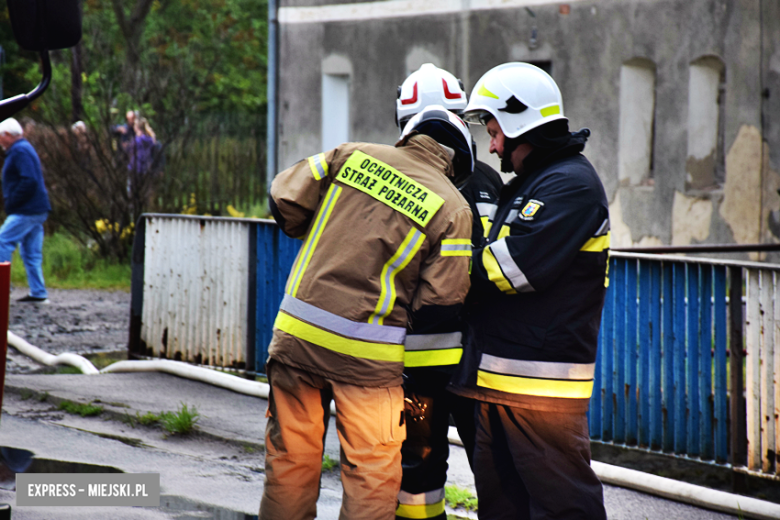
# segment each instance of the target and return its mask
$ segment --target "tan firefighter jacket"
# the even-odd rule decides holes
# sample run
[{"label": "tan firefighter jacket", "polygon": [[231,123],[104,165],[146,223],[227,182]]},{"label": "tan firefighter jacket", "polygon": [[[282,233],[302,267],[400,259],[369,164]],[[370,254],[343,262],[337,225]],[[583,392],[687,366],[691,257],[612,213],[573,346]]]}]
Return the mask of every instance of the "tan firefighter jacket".
[{"label": "tan firefighter jacket", "polygon": [[290,236],[302,238],[304,242],[288,278],[269,350],[269,358],[336,380],[364,386],[395,386],[401,384],[405,354],[404,344],[410,315],[437,307],[443,309],[460,306],[469,290],[471,214],[467,203],[445,175],[453,166],[445,151],[430,137],[414,134],[394,146],[349,142],[325,153],[317,154],[278,174],[271,187],[271,208],[282,230]]}]

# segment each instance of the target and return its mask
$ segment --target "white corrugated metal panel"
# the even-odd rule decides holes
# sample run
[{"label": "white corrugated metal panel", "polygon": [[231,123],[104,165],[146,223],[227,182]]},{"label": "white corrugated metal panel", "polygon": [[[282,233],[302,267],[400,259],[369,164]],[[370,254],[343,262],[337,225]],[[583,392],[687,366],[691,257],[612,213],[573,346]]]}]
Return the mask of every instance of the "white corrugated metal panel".
[{"label": "white corrugated metal panel", "polygon": [[156,356],[230,368],[245,361],[248,301],[249,223],[238,221],[155,216],[146,219],[143,303],[141,338]]},{"label": "white corrugated metal panel", "polygon": [[758,473],[773,475],[778,473],[776,460],[778,423],[777,397],[780,396],[778,385],[779,357],[777,321],[780,316],[780,305],[777,301],[777,272],[772,270],[747,269],[747,317],[745,325],[747,358],[746,359],[746,393],[748,456],[748,469]]}]

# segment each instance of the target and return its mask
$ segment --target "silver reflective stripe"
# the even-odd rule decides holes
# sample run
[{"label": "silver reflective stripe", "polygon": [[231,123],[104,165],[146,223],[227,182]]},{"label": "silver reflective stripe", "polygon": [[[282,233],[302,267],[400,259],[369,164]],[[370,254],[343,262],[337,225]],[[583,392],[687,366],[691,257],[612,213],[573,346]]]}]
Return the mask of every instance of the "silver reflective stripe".
[{"label": "silver reflective stripe", "polygon": [[595,363],[585,364],[516,360],[497,357],[483,353],[479,368],[487,371],[509,375],[548,379],[571,380],[593,380],[595,372]]},{"label": "silver reflective stripe", "polygon": [[477,211],[481,217],[488,217],[492,221],[495,216],[497,209],[497,205],[489,203],[476,203]]},{"label": "silver reflective stripe", "polygon": [[410,351],[416,351],[433,350],[454,348],[462,346],[462,332],[452,332],[454,333],[430,334],[410,334],[406,336],[405,343],[405,350]]},{"label": "silver reflective stripe", "polygon": [[318,154],[314,156],[314,158],[315,164],[319,173],[322,179],[323,178],[324,178],[326,174],[323,164],[324,155],[322,154]]},{"label": "silver reflective stripe", "polygon": [[331,332],[350,338],[373,342],[380,342],[396,344],[403,344],[406,336],[406,328],[355,322],[329,312],[285,294],[281,304],[280,309],[293,316]]},{"label": "silver reflective stripe", "polygon": [[610,223],[608,218],[604,220],[604,221],[600,227],[593,236],[597,237],[605,235],[609,232],[610,228]]},{"label": "silver reflective stripe", "polygon": [[512,209],[508,214],[505,220],[505,223],[508,224],[515,220],[519,214],[519,210],[517,209]]},{"label": "silver reflective stripe", "polygon": [[489,246],[496,260],[501,268],[503,273],[517,291],[522,293],[535,291],[528,281],[525,275],[515,262],[508,250],[506,239],[502,239]]},{"label": "silver reflective stripe", "polygon": [[471,244],[441,244],[441,252],[450,251],[471,251]]},{"label": "silver reflective stripe", "polygon": [[295,274],[288,278],[286,289],[286,293],[293,293],[299,282],[303,274],[306,265],[307,257],[313,252],[313,245],[317,240],[318,235],[323,232],[323,223],[327,221],[326,216],[335,200],[339,195],[342,188],[332,184],[325,197],[327,197],[318,214],[312,230],[307,237],[304,245],[297,259],[298,263]]},{"label": "silver reflective stripe", "polygon": [[418,230],[415,229],[412,237],[408,242],[405,248],[395,261],[390,265],[385,274],[385,278],[383,282],[386,289],[383,294],[383,300],[379,312],[375,313],[374,320],[376,323],[380,318],[389,314],[389,307],[394,298],[393,297],[394,292],[391,284],[394,283],[393,278],[394,274],[400,270],[400,266],[404,265],[407,258],[411,253],[416,253],[418,241],[423,234]]},{"label": "silver reflective stripe", "polygon": [[398,499],[401,504],[408,505],[429,505],[436,504],[445,499],[445,492],[444,488],[417,494],[412,494],[402,490],[398,493]]}]

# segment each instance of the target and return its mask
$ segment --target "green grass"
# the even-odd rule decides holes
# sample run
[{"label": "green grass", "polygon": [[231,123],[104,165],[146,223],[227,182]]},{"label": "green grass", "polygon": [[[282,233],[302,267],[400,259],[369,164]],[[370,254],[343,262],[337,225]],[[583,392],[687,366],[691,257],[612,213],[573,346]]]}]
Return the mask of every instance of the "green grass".
[{"label": "green grass", "polygon": [[135,414],[137,415],[136,419],[141,425],[146,426],[150,426],[160,422],[161,418],[161,414],[155,414],[151,412],[147,412],[145,415],[140,415],[140,411]]},{"label": "green grass", "polygon": [[453,485],[445,487],[445,499],[448,505],[452,508],[462,507],[468,511],[477,511],[478,507],[478,499],[468,490]]},{"label": "green grass", "polygon": [[325,454],[323,458],[322,465],[322,472],[329,472],[338,466],[338,461],[331,458],[329,455]]},{"label": "green grass", "polygon": [[[72,289],[112,289],[129,290],[131,278],[131,265],[127,264],[116,264],[96,257],[92,251],[84,247],[67,234],[56,233],[50,236],[45,237],[43,248],[43,263],[42,267],[46,284],[49,288]],[[18,250],[13,253],[11,275],[12,285],[27,287],[26,274]]]},{"label": "green grass", "polygon": [[165,430],[172,434],[179,434],[184,435],[189,433],[194,430],[196,424],[200,417],[195,407],[188,408],[186,404],[182,403],[181,408],[175,412],[164,412],[160,414],[160,422]]},{"label": "green grass", "polygon": [[65,400],[60,403],[59,409],[71,414],[78,415],[82,417],[91,416],[96,416],[102,413],[104,407],[90,404],[75,403],[71,401]]}]

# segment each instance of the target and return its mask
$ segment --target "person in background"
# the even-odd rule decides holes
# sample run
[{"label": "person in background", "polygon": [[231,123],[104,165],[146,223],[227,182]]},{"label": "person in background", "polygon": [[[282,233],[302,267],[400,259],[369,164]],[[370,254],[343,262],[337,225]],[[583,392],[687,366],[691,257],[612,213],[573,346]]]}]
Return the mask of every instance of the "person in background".
[{"label": "person in background", "polygon": [[156,136],[147,119],[143,117],[137,117],[135,121],[133,129],[134,135],[133,141],[129,149],[129,159],[128,168],[134,173],[138,175],[144,175],[150,172],[153,160],[153,152],[156,141]]},{"label": "person in background", "polygon": [[51,209],[47,190],[44,183],[40,160],[34,148],[24,137],[23,129],[16,119],[8,118],[0,123],[0,146],[7,152],[2,170],[2,186],[5,210],[7,217],[0,229],[0,262],[10,262],[14,251],[19,244],[21,257],[25,267],[30,293],[16,301],[34,303],[49,303],[48,294],[44,281],[42,270],[42,251],[44,235],[43,224],[46,220]]},{"label": "person in background", "polygon": [[125,123],[113,127],[113,132],[118,135],[120,147],[122,150],[126,150],[128,146],[135,138],[135,122],[138,116],[137,112],[132,110],[128,110],[125,115],[126,121]]},{"label": "person in background", "polygon": [[606,273],[610,240],[608,203],[602,183],[590,162],[581,154],[590,131],[569,132],[559,88],[553,79],[541,69],[526,63],[508,63],[489,70],[476,84],[463,116],[469,121],[486,125],[490,140],[490,152],[500,156],[503,171],[518,175],[503,188],[486,245],[472,252],[471,291],[478,303],[470,307],[463,359],[454,375],[451,391],[478,400],[476,437],[473,465],[481,520],[606,519],[602,485],[590,465],[591,453],[586,413],[593,388],[600,322],[607,284]]}]

